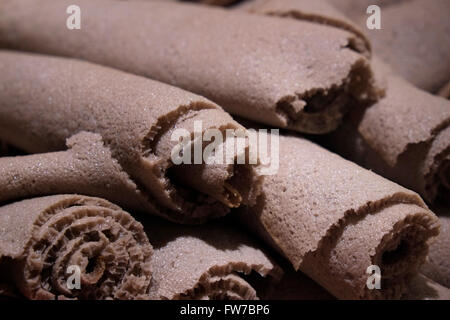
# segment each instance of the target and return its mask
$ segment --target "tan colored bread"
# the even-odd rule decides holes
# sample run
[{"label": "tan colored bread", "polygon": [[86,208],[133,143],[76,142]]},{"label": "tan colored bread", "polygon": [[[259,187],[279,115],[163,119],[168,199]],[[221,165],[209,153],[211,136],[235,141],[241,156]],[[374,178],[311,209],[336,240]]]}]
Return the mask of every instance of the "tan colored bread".
[{"label": "tan colored bread", "polygon": [[[448,195],[450,177],[448,172],[450,131],[448,127],[450,123],[450,104],[427,93],[417,89],[400,78],[376,56],[373,63],[377,83],[380,88],[387,88],[387,96],[372,106],[362,115],[362,109],[353,108],[352,114],[347,122],[352,122],[331,135],[332,147],[347,157],[368,168],[373,169],[382,175],[394,180],[418,192],[431,203],[439,194]],[[283,17],[292,17],[298,20],[308,19],[305,15],[310,10],[310,5],[301,1],[295,3],[296,11],[305,13],[296,15],[288,14],[294,6],[287,0],[273,2],[265,0],[267,4],[257,1],[253,9],[265,14],[270,13],[264,6],[276,8],[277,15]],[[326,11],[327,15],[334,16],[333,11]],[[410,130],[413,123],[414,130]]]},{"label": "tan colored bread", "polygon": [[[58,195],[21,201],[0,208],[0,282],[6,282],[18,289],[22,295],[30,299],[62,299],[66,298],[89,299],[134,299],[147,297],[151,278],[151,270],[150,259],[152,255],[152,248],[141,224],[136,221],[127,213],[115,205],[102,199],[76,195]],[[66,285],[74,271],[67,272],[69,266],[79,266],[81,273],[81,288],[72,290]]]},{"label": "tan colored bread", "polygon": [[[263,186],[263,193],[256,206],[239,209],[242,220],[266,241],[288,258],[296,270],[301,270],[339,299],[398,298],[405,293],[407,281],[418,269],[424,261],[428,251],[428,240],[438,234],[438,222],[436,217],[425,205],[418,195],[319,147],[299,137],[280,136],[280,169],[276,175],[266,177]],[[381,268],[382,278],[382,290],[370,290],[365,286],[369,275],[365,272],[370,265],[377,265]]]},{"label": "tan colored bread", "polygon": [[240,3],[233,8],[253,13],[290,18],[306,21],[316,22],[320,24],[336,27],[353,33],[358,37],[355,41],[354,46],[359,47],[361,52],[365,52],[369,57],[371,48],[370,43],[365,35],[358,26],[346,17],[346,16],[336,9],[325,0],[317,0],[313,1],[307,0],[248,0]]},{"label": "tan colored bread", "polygon": [[416,88],[394,74],[378,60],[374,60],[373,67],[377,75],[386,79],[387,86],[386,97],[368,108],[364,113],[356,112],[349,117],[347,123],[330,137],[332,147],[340,153],[365,167],[369,168],[420,193],[427,201],[432,202],[438,197],[447,198],[449,194],[449,182],[450,178],[448,168],[450,161],[450,102]]},{"label": "tan colored bread", "polygon": [[[226,164],[213,167],[205,165],[186,165],[172,177],[167,173],[173,165],[170,154],[177,142],[171,140],[171,133],[178,128],[183,128],[193,135],[196,121],[201,121],[204,131],[209,128],[245,130],[218,106],[203,98],[179,89],[158,82],[88,63],[69,59],[4,51],[0,52],[0,138],[31,153],[64,150],[67,139],[81,131],[87,131],[99,134],[111,155],[96,153],[99,157],[116,159],[121,168],[114,171],[124,171],[132,180],[133,186],[153,204],[151,212],[179,222],[198,222],[208,217],[224,215],[228,211],[228,207],[237,206],[242,202],[254,202],[260,190],[261,176],[257,174],[253,165],[242,165]],[[229,186],[242,196],[231,204]],[[193,179],[183,179],[184,185],[175,184],[174,180],[181,180],[185,173]],[[197,195],[189,193],[187,187],[191,186],[203,193]],[[235,179],[234,174],[238,169],[247,179]],[[97,159],[87,159],[98,166]],[[62,162],[67,163],[73,160],[65,158]],[[91,156],[96,156],[95,152],[89,151]],[[189,174],[194,169],[197,175]]]},{"label": "tan colored bread", "polygon": [[353,34],[339,29],[308,22],[298,22],[229,11],[220,8],[161,1],[132,2],[101,0],[95,1],[81,0],[76,4],[83,9],[83,25],[80,30],[69,30],[65,28],[66,16],[61,14],[71,2],[67,0],[56,1],[4,0],[0,6],[0,45],[5,47],[81,58],[159,80],[202,95],[218,103],[231,113],[270,125],[313,133],[329,132],[338,126],[346,109],[348,99],[353,98],[358,100],[377,99],[379,94],[372,84],[371,71],[366,60],[355,44],[359,39]]},{"label": "tan colored bread", "polygon": [[450,79],[450,20],[448,16],[450,9],[450,2],[446,0],[425,1],[421,0],[393,2],[393,4],[381,9],[381,30],[370,30],[365,27],[368,14],[362,13],[357,21],[361,28],[365,28],[366,33],[372,44],[373,50],[383,61],[387,63],[400,75],[411,83],[424,90],[435,93]]},{"label": "tan colored bread", "polygon": [[235,226],[223,221],[200,226],[188,227],[170,224],[160,220],[148,219],[143,222],[151,242],[154,247],[154,255],[152,259],[153,274],[150,299],[257,299],[266,292],[267,288],[281,277],[281,270],[256,243],[251,240]]}]

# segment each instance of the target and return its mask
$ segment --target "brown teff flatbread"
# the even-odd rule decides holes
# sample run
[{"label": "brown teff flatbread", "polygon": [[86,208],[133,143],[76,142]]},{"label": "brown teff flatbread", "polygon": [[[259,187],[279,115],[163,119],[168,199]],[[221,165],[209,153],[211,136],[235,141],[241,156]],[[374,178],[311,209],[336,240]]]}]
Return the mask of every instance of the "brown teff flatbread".
[{"label": "brown teff flatbread", "polygon": [[331,131],[339,125],[348,105],[347,100],[353,98],[358,100],[377,99],[379,92],[373,87],[371,72],[366,59],[355,45],[360,37],[340,29],[308,22],[295,22],[205,6],[159,1],[137,2],[80,0],[77,5],[83,8],[83,25],[80,30],[69,30],[65,28],[66,16],[61,14],[71,2],[67,0],[57,1],[43,0],[38,3],[27,0],[2,1],[0,13],[0,45],[6,47],[81,58],[159,80],[202,95],[218,103],[229,112],[271,125],[311,133],[323,133]]},{"label": "brown teff flatbread", "polygon": [[[289,259],[296,270],[300,270],[321,285],[336,297],[342,299],[398,298],[406,292],[406,283],[424,261],[428,251],[428,240],[438,234],[438,220],[417,194],[404,188],[335,155],[310,142],[298,137],[280,136],[280,167],[277,175],[267,176],[263,185],[263,192],[256,206],[239,209],[242,220],[265,240]],[[368,279],[367,268],[372,265],[378,265],[381,270],[381,290],[369,290],[366,284]]]},{"label": "brown teff flatbread", "polygon": [[48,153],[0,158],[0,203],[12,202],[17,200],[55,194],[64,194],[81,193],[85,195],[103,198],[124,207],[141,212],[154,212],[155,208],[146,195],[133,181],[112,156],[109,148],[105,146],[100,135],[86,132],[81,132],[67,140],[68,150]]},{"label": "brown teff flatbread", "polygon": [[367,38],[357,25],[347,18],[346,16],[336,9],[325,0],[316,0],[312,1],[308,0],[249,0],[244,1],[233,8],[253,13],[269,15],[281,17],[292,18],[299,20],[315,22],[321,24],[336,27],[354,33],[357,37],[353,45],[359,48],[359,51],[363,52],[370,57],[370,43]]},{"label": "brown teff flatbread", "polygon": [[[59,195],[26,200],[0,207],[0,281],[16,287],[24,297],[31,299],[129,299],[147,298],[151,279],[151,266],[150,261],[153,251],[141,224],[136,221],[127,213],[115,205],[102,199],[76,195]],[[80,289],[68,285],[77,285],[77,281],[69,277],[80,271]],[[68,268],[76,265],[78,270]]]},{"label": "brown teff flatbread", "polygon": [[237,228],[224,221],[197,226],[189,227],[171,224],[158,219],[148,219],[143,222],[151,242],[154,247],[154,254],[152,260],[153,275],[150,295],[150,299],[257,299],[264,294],[269,287],[281,277],[281,270],[258,245]]},{"label": "brown teff flatbread", "polygon": [[366,28],[366,21],[369,15],[363,12],[357,21],[361,28],[365,28],[366,33],[372,44],[373,52],[392,67],[400,75],[408,81],[422,89],[435,93],[441,88],[450,77],[450,21],[449,17],[450,7],[450,2],[446,0],[436,0],[430,1],[415,0],[398,2],[381,9],[381,30],[370,30]]},{"label": "brown teff flatbread", "polygon": [[433,202],[437,197],[448,198],[450,188],[450,125],[450,102],[446,100],[416,88],[391,72],[387,66],[375,59],[373,63],[373,67],[378,77],[385,79],[387,88],[386,97],[368,108],[364,113],[356,112],[351,114],[343,127],[330,136],[332,147],[342,154],[363,166],[374,170],[380,174],[418,192],[428,201]]},{"label": "brown teff flatbread", "polygon": [[[99,134],[113,157],[153,205],[151,212],[179,222],[194,222],[203,220],[208,217],[224,215],[231,208],[247,202],[254,202],[260,191],[261,176],[256,173],[256,166],[236,163],[212,166],[204,165],[184,165],[171,174],[173,167],[171,152],[179,141],[172,141],[171,136],[175,129],[185,129],[189,135],[187,139],[197,139],[194,133],[196,121],[200,122],[202,127],[200,134],[212,128],[222,131],[228,129],[245,130],[218,106],[203,98],[171,86],[104,67],[69,59],[0,51],[0,138],[31,153],[65,150],[66,139],[81,131],[86,131]],[[189,192],[189,186],[197,189],[200,193]],[[87,150],[90,158],[98,155],[94,152]],[[98,165],[98,159],[84,159]],[[110,157],[99,152],[98,157]],[[183,179],[185,175],[191,179]]]}]

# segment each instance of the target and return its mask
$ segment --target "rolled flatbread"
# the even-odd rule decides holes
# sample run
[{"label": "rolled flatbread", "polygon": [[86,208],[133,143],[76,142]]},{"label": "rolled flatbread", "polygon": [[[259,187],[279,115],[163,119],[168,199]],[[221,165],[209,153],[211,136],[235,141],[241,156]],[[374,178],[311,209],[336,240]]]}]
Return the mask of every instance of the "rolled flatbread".
[{"label": "rolled flatbread", "polygon": [[387,88],[386,97],[368,108],[365,112],[356,112],[351,114],[342,128],[329,137],[331,141],[332,148],[352,160],[420,193],[425,199],[431,202],[438,198],[448,199],[450,189],[450,173],[449,169],[450,161],[450,105],[449,101],[420,90],[411,85],[390,71],[388,67],[375,59],[373,63],[373,67],[376,73],[385,79]]},{"label": "rolled flatbread", "polygon": [[[256,173],[256,164],[237,164],[233,161],[212,166],[206,165],[203,158],[201,164],[183,165],[173,170],[172,152],[179,143],[171,138],[175,129],[184,129],[188,134],[189,141],[199,141],[195,133],[203,134],[207,129],[226,130],[245,130],[218,106],[203,98],[158,82],[88,63],[74,60],[4,51],[0,51],[0,138],[31,153],[37,153],[64,150],[67,139],[81,131],[86,131],[99,134],[111,155],[90,150],[82,150],[88,157],[115,158],[125,173],[129,175],[137,190],[149,199],[145,202],[154,204],[148,211],[178,222],[198,222],[208,217],[224,215],[229,209],[246,202],[254,202],[260,191],[262,176]],[[65,171],[64,165],[71,162],[70,155],[66,153],[58,171]],[[81,159],[99,166],[98,159]],[[201,130],[195,129],[196,122],[201,124]],[[201,193],[192,193],[189,189],[195,189]]]},{"label": "rolled flatbread", "polygon": [[[359,38],[350,32],[305,21],[300,24],[292,21],[228,11],[220,8],[162,1],[131,2],[100,0],[96,1],[80,0],[77,4],[83,11],[82,26],[80,30],[69,30],[65,27],[67,16],[61,14],[73,2],[44,0],[38,2],[27,0],[8,0],[1,3],[0,12],[0,45],[5,47],[81,58],[159,80],[202,95],[214,101],[231,113],[270,125],[311,133],[324,133],[335,129],[340,123],[350,98],[360,101],[378,99],[380,92],[373,86],[371,71],[357,43]],[[225,25],[228,32],[222,32]]]},{"label": "rolled flatbread", "polygon": [[[381,91],[386,92],[386,96],[372,106],[365,112],[363,108],[353,108],[344,125],[336,132],[329,135],[329,146],[346,157],[365,167],[375,170],[376,172],[420,193],[428,202],[433,202],[438,196],[447,198],[450,190],[450,173],[449,169],[450,151],[450,104],[414,87],[403,80],[387,65],[381,61],[378,57],[374,57],[372,65],[377,85]],[[294,4],[287,0],[273,2],[266,0],[267,2],[254,1],[253,10],[264,15],[273,12],[278,16],[300,20],[309,19],[309,15],[315,13],[310,4],[299,1]],[[324,16],[337,17],[335,12],[331,10],[322,11]],[[327,18],[315,20],[320,23],[326,23]],[[388,0],[382,5],[392,5]],[[415,124],[412,131],[411,124]],[[290,12],[299,12],[291,15]]]},{"label": "rolled flatbread", "polygon": [[0,203],[4,203],[41,196],[50,195],[80,193],[85,195],[103,198],[124,207],[140,212],[151,212],[155,210],[154,205],[145,194],[123,170],[117,160],[112,157],[110,149],[105,145],[100,135],[86,132],[82,132],[71,137],[67,142],[68,150],[55,152],[0,158]]},{"label": "rolled flatbread", "polygon": [[318,0],[314,1],[304,0],[247,0],[232,8],[254,13],[281,17],[292,18],[299,20],[315,22],[321,24],[336,27],[354,33],[356,37],[354,46],[358,47],[360,51],[370,56],[371,47],[370,43],[365,35],[356,24],[349,20],[346,16],[336,9],[325,0]]},{"label": "rolled flatbread", "polygon": [[370,30],[366,28],[366,21],[369,15],[363,12],[356,21],[361,27],[366,29],[366,33],[372,44],[373,50],[383,61],[387,63],[401,76],[416,86],[424,90],[435,93],[450,79],[450,20],[448,16],[450,9],[450,2],[446,0],[425,1],[421,0],[414,0],[410,1],[400,1],[381,9],[381,30],[376,29]]},{"label": "rolled flatbread", "polygon": [[[428,240],[438,234],[438,220],[417,194],[360,167],[302,138],[290,136],[280,136],[280,166],[277,174],[266,177],[263,186],[263,192],[256,206],[239,208],[238,217],[264,240],[284,255],[291,263],[295,270],[300,270],[336,297],[342,299],[400,298],[406,291],[409,278],[415,274],[427,255],[428,247]],[[369,275],[366,270],[372,265],[379,266],[381,273],[381,289],[370,289],[366,285]]]},{"label": "rolled flatbread", "polygon": [[168,223],[158,219],[144,219],[144,225],[154,249],[154,254],[152,260],[153,274],[150,299],[257,299],[264,295],[268,288],[281,277],[282,271],[260,247],[235,226],[222,221],[218,223],[211,223],[200,226],[187,227]]},{"label": "rolled flatbread", "polygon": [[[102,199],[76,195],[57,195],[21,201],[0,207],[0,282],[12,285],[25,297],[31,299],[132,299],[147,298],[151,279],[151,265],[150,261],[153,251],[142,226],[127,213],[111,203]],[[76,281],[69,278],[79,272],[79,288]]]}]

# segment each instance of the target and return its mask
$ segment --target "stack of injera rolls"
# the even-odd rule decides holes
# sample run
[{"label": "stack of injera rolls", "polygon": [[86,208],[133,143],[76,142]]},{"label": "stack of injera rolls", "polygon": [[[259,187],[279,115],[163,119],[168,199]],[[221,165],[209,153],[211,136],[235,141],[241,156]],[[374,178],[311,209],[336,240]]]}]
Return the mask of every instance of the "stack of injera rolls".
[{"label": "stack of injera rolls", "polygon": [[[0,48],[36,52],[32,54],[0,49],[0,140],[33,154],[11,157],[7,149],[0,159],[0,278],[0,295],[17,293],[31,299],[333,299],[448,299],[448,219],[444,214],[437,219],[418,194],[362,168],[297,135],[268,136],[279,141],[279,171],[263,178],[258,164],[173,164],[174,134],[179,128],[187,132],[189,151],[199,142],[197,121],[202,121],[202,130],[247,130],[224,111],[274,127],[315,134],[330,133],[345,119],[345,125],[325,138],[332,148],[355,161],[420,193],[429,202],[449,195],[450,109],[446,100],[415,88],[376,58],[370,64],[372,45],[359,27],[326,1],[259,0],[247,1],[230,10],[170,1],[77,1],[82,11],[82,30],[66,30],[65,23],[68,0],[4,0],[0,2]],[[426,54],[430,72],[420,77],[401,74],[432,91],[444,77],[446,65],[438,71],[435,60],[443,51]],[[259,242],[250,239],[235,223],[241,223],[285,258],[285,275]],[[66,285],[68,265],[81,265],[83,290],[68,290]],[[368,288],[369,267],[376,265],[381,270],[381,289]],[[235,208],[233,217],[199,226],[185,226],[173,223],[200,223],[211,217],[222,217]],[[138,212],[146,211],[167,219],[143,216],[140,224],[118,206]],[[206,0],[200,3],[226,5],[234,1]],[[394,68],[415,64],[415,54],[399,67],[390,61]],[[407,40],[397,50],[411,50],[412,41]],[[426,36],[430,29],[413,29],[411,33]],[[387,9],[394,8],[390,0],[376,2]],[[52,57],[35,53],[64,56]]]},{"label": "stack of injera rolls", "polygon": [[319,24],[327,25],[345,30],[355,34],[357,40],[355,43],[360,49],[360,51],[365,53],[369,58],[371,51],[371,45],[364,33],[359,28],[356,24],[347,18],[347,17],[324,0],[315,1],[301,0],[249,0],[240,3],[232,9],[236,10],[240,10],[252,13],[268,15],[281,17],[298,19],[298,20],[315,22]]},{"label": "stack of injera rolls", "polygon": [[[449,185],[450,119],[450,106],[449,102],[418,89],[401,78],[377,57],[374,57],[372,64],[378,88],[385,92],[385,96],[365,110],[360,108],[353,107],[342,128],[330,135],[331,148],[363,166],[374,170],[378,173],[420,193],[427,201],[432,202],[438,197],[448,197]],[[300,22],[306,19],[330,25],[330,20],[343,20],[342,24],[333,24],[340,28],[345,22],[336,10],[330,9],[327,3],[318,1],[313,5],[308,2],[284,0],[279,1],[265,0],[255,0],[243,5],[242,9],[257,13],[275,15],[280,17],[296,19]],[[375,54],[391,51],[378,49]],[[437,60],[438,65],[445,62]],[[320,6],[322,10],[316,10]]]},{"label": "stack of injera rolls", "polygon": [[[321,285],[336,297],[342,299],[399,298],[406,292],[409,279],[417,272],[427,255],[429,239],[438,234],[438,222],[436,216],[430,211],[417,194],[402,187],[333,154],[310,142],[298,137],[280,136],[280,167],[277,174],[265,177],[263,192],[256,206],[240,208],[238,216],[257,234],[286,257],[296,270],[300,270]],[[371,290],[366,287],[367,268],[373,264],[381,268],[381,290]]]},{"label": "stack of injera rolls", "polygon": [[395,1],[391,0],[392,4],[381,9],[381,30],[370,30],[366,28],[366,21],[369,15],[362,11],[355,21],[360,27],[364,28],[377,56],[387,63],[401,76],[414,85],[426,91],[436,92],[450,79],[450,20],[448,16],[450,9],[450,2],[446,0],[435,0],[431,1],[415,0]]},{"label": "stack of injera rolls", "polygon": [[[227,111],[252,120],[279,127],[310,133],[325,133],[336,128],[347,110],[349,98],[361,101],[377,99],[380,93],[374,85],[365,46],[361,46],[361,37],[347,31],[306,21],[301,23],[205,6],[161,1],[116,1],[102,0],[96,1],[80,0],[77,5],[83,7],[83,27],[75,32],[59,27],[65,24],[65,17],[59,13],[69,5],[69,1],[52,1],[9,0],[1,2],[0,19],[0,46],[11,48],[80,58],[106,65],[168,83],[204,96],[219,104]],[[222,31],[225,25],[228,32]]]},{"label": "stack of injera rolls", "polygon": [[[143,226],[128,214],[115,205],[102,199],[76,195],[56,195],[21,201],[0,207],[0,283],[17,290],[23,296],[30,299],[142,299],[148,298],[152,269],[150,262],[153,250],[144,231]],[[80,288],[69,289],[67,285],[70,276],[76,271],[69,268],[76,265],[80,268]]]},{"label": "stack of injera rolls", "polygon": [[153,275],[149,298],[151,299],[253,299],[264,298],[272,285],[278,281],[282,274],[281,270],[265,252],[261,250],[257,243],[240,231],[238,227],[231,225],[226,221],[218,223],[208,223],[204,225],[191,227],[170,224],[159,219],[145,218],[143,222],[151,243],[154,247],[154,254],[152,259]]},{"label": "stack of injera rolls", "polygon": [[[0,137],[9,143],[31,153],[58,151],[66,149],[66,140],[83,130],[100,135],[101,139],[88,135],[87,142],[83,137],[68,141],[71,151],[54,155],[38,155],[33,158],[2,160],[4,170],[10,173],[2,178],[10,180],[19,189],[26,185],[22,195],[18,192],[15,196],[33,196],[40,192],[48,193],[75,192],[77,187],[51,184],[57,174],[64,174],[74,181],[78,171],[90,166],[94,176],[84,175],[88,179],[104,181],[109,179],[108,174],[115,175],[115,184],[103,190],[94,186],[82,189],[86,192],[93,191],[91,195],[104,197],[119,204],[136,209],[145,201],[145,210],[179,222],[197,222],[211,216],[220,216],[243,203],[253,203],[260,191],[261,177],[256,171],[256,165],[228,163],[214,166],[200,165],[184,165],[171,172],[173,166],[171,149],[180,142],[172,140],[171,135],[175,129],[183,129],[189,134],[188,139],[194,144],[197,139],[195,125],[196,120],[202,123],[202,131],[213,128],[221,131],[228,129],[245,130],[219,107],[206,99],[167,85],[107,68],[76,60],[0,51]],[[26,180],[18,181],[18,176],[26,179],[27,173],[20,170],[40,172],[40,176],[49,180],[46,188],[35,187]],[[193,193],[179,183],[179,176],[191,176],[183,183],[201,192]],[[33,167],[33,163],[43,165],[40,171]],[[105,171],[97,170],[103,166],[113,168]],[[127,201],[129,193],[138,193]],[[125,185],[125,192],[118,185]],[[79,168],[67,165],[75,163]],[[78,186],[85,182],[79,179]]]},{"label": "stack of injera rolls", "polygon": [[347,119],[343,127],[330,136],[331,146],[346,157],[391,179],[420,193],[427,201],[432,202],[439,198],[448,199],[450,190],[450,102],[440,97],[432,95],[413,86],[395,74],[385,65],[376,59],[372,63],[375,72],[386,80],[386,96],[363,112],[353,112]]}]

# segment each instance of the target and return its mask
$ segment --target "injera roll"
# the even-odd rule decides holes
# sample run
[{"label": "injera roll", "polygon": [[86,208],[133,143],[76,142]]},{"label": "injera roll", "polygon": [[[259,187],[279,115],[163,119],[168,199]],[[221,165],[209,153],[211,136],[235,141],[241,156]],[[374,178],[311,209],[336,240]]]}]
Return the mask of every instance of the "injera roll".
[{"label": "injera roll", "polygon": [[112,156],[109,148],[105,146],[100,135],[86,132],[82,132],[71,137],[67,142],[68,150],[56,152],[10,157],[0,157],[0,203],[10,202],[15,200],[31,198],[44,195],[81,193],[85,195],[103,198],[121,206],[142,212],[151,212],[154,207],[147,196],[143,193]]},{"label": "injera roll", "polygon": [[153,273],[150,294],[150,299],[258,299],[267,289],[270,285],[281,277],[282,271],[268,256],[260,247],[235,226],[231,225],[224,221],[189,227],[171,224],[157,219],[143,219],[145,229],[154,248],[154,254],[152,258]]},{"label": "injera roll", "polygon": [[71,2],[67,0],[59,1],[6,0],[0,4],[0,46],[19,49],[81,58],[159,80],[202,95],[218,103],[228,112],[270,125],[311,133],[329,132],[338,126],[347,108],[350,97],[358,100],[377,99],[379,92],[373,87],[371,72],[363,52],[358,52],[359,37],[346,31],[309,22],[295,22],[200,5],[159,1],[132,2],[101,0],[94,1],[80,0],[76,4],[83,8],[83,25],[80,30],[69,30],[65,28],[66,16],[61,14]]},{"label": "injera roll", "polygon": [[343,29],[353,33],[358,37],[358,41],[355,45],[359,47],[361,52],[365,52],[369,57],[371,48],[370,43],[367,38],[357,25],[336,9],[325,0],[316,0],[312,1],[308,0],[249,0],[238,4],[235,8],[240,10],[244,10],[251,13],[263,14],[281,17],[289,17],[300,20],[310,21]]},{"label": "injera roll", "polygon": [[355,112],[349,115],[344,126],[330,136],[331,147],[348,158],[367,168],[372,169],[378,173],[420,193],[427,201],[432,202],[439,197],[448,198],[450,187],[450,173],[449,169],[450,161],[450,102],[443,98],[432,95],[413,86],[394,74],[383,64],[379,60],[374,59],[373,66],[378,78],[384,78],[386,82],[386,96],[378,102],[372,105],[364,112]]},{"label": "injera roll", "polygon": [[[450,212],[449,208],[446,208],[446,214],[438,216],[441,227],[439,236],[436,239],[430,246],[428,258],[426,262],[421,269],[421,272],[429,278],[450,289]],[[439,211],[437,211],[438,215]]]},{"label": "injera roll", "polygon": [[[58,195],[26,200],[0,207],[0,281],[12,284],[28,299],[128,299],[147,298],[151,278],[151,265],[150,261],[153,251],[141,224],[136,221],[127,213],[115,205],[102,199],[76,195]],[[69,289],[67,283],[71,274],[67,274],[68,266],[77,265],[81,270],[80,289]]]},{"label": "injera roll", "polygon": [[413,84],[424,90],[435,93],[450,79],[450,2],[446,0],[435,0],[431,1],[415,0],[391,5],[381,10],[381,30],[370,30],[366,28],[367,14],[363,11],[357,22],[361,27],[366,29],[366,33],[372,45],[373,51],[378,56],[404,78]]},{"label": "injera roll", "polygon": [[[383,93],[387,90],[386,96],[370,107],[368,111],[364,113],[362,108],[353,108],[345,126],[337,132],[330,134],[331,147],[348,158],[363,166],[374,170],[380,174],[418,192],[427,200],[432,202],[439,193],[447,197],[450,187],[449,159],[450,155],[450,104],[425,92],[418,89],[399,78],[391,69],[376,57],[372,64],[377,85]],[[288,0],[275,2],[268,1],[266,10],[262,2],[256,1],[253,9],[257,12],[266,14],[273,10],[281,17],[291,17],[302,21],[310,11],[308,3],[296,2],[295,7],[297,11],[304,14],[288,14],[294,7]],[[326,13],[333,17],[337,17],[333,11],[327,9]],[[415,124],[412,132],[410,124]],[[390,1],[382,2],[390,5]]]},{"label": "injera roll", "polygon": [[[179,142],[171,141],[171,136],[175,129],[185,129],[192,136],[188,139],[198,139],[194,133],[196,120],[201,122],[203,131],[214,128],[221,131],[228,129],[245,130],[218,106],[203,98],[176,88],[154,81],[100,66],[70,59],[0,51],[0,138],[31,153],[65,150],[66,139],[83,130],[100,134],[106,146],[123,169],[154,206],[151,212],[179,222],[191,222],[225,214],[231,207],[247,202],[254,202],[260,190],[261,176],[257,174],[255,166],[227,164],[214,166],[202,165],[184,165],[181,175],[185,174],[193,178],[182,181],[186,186],[195,185],[200,193],[193,193],[179,183],[180,177],[169,174],[172,167],[171,152]],[[229,188],[240,194],[241,199],[236,200],[230,195]],[[197,172],[196,176],[189,174],[191,170]],[[233,174],[239,171],[239,177]]]},{"label": "injera roll", "polygon": [[412,279],[409,284],[409,288],[407,293],[404,298],[406,300],[450,300],[450,289],[444,287],[419,273],[419,274]]},{"label": "injera roll", "polygon": [[[267,176],[263,185],[263,192],[256,207],[239,208],[239,217],[268,243],[283,254],[292,264],[294,269],[302,271],[336,297],[342,299],[398,298],[405,292],[408,279],[414,274],[425,259],[428,249],[428,238],[438,235],[438,220],[417,194],[404,188],[335,155],[308,141],[298,137],[280,136],[280,167],[277,175]],[[381,290],[369,290],[366,286],[367,276],[366,271],[370,265],[378,265],[381,270]]]}]

